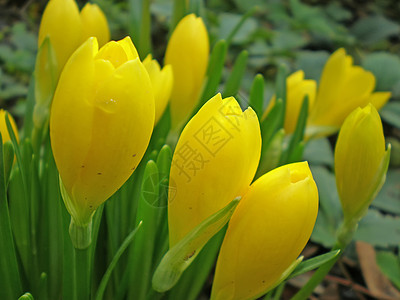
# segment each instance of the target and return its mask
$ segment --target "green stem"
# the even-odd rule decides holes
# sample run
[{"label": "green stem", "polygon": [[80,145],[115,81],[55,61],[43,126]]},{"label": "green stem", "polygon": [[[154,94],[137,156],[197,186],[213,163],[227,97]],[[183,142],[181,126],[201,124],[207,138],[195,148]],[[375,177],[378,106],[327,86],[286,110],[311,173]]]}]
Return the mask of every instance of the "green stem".
[{"label": "green stem", "polygon": [[78,225],[74,220],[72,216],[69,228],[69,232],[73,246],[78,249],[85,249],[89,247],[91,243],[92,224],[93,222],[91,217],[89,224],[85,225]]},{"label": "green stem", "polygon": [[183,17],[185,16],[186,12],[186,0],[174,0],[173,11],[172,17],[171,20],[169,32],[169,36],[171,36],[176,26]]},{"label": "green stem", "polygon": [[91,265],[90,246],[84,249],[80,249],[74,248],[74,276],[75,284],[74,286],[75,290],[74,294],[75,300],[86,300],[90,299],[90,293],[91,287],[90,283],[91,275]]}]

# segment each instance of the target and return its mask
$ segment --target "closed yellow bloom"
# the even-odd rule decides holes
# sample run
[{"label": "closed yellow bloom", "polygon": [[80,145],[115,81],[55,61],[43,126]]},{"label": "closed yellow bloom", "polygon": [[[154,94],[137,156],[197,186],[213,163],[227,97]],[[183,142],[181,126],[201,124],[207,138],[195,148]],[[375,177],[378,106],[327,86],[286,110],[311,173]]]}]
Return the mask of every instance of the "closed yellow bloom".
[{"label": "closed yellow bloom", "polygon": [[82,42],[82,23],[77,4],[74,0],[50,0],[47,5],[44,11],[39,30],[38,44],[39,48],[47,35],[49,37],[57,58],[58,70],[58,74],[60,73],[64,65],[70,56]]},{"label": "closed yellow bloom", "polygon": [[222,99],[219,93],[206,103],[188,123],[181,134],[174,153],[170,173],[170,181],[168,215],[170,246],[174,246],[181,239],[204,220],[225,206],[236,197],[244,194],[254,177],[260,157],[261,147],[261,137],[258,119],[254,111],[249,108],[243,112],[236,100],[232,97]]},{"label": "closed yellow bloom", "polygon": [[312,232],[317,215],[318,207],[318,192],[307,162],[302,162],[282,166],[264,175],[251,185],[248,191],[241,200],[230,221],[219,255],[217,263],[211,298],[213,300],[237,300],[256,299],[264,294],[278,283],[282,275],[297,258],[306,244]]},{"label": "closed yellow bloom", "polygon": [[71,200],[66,205],[76,224],[85,226],[96,208],[116,191],[130,176],[140,161],[148,145],[154,124],[154,100],[150,80],[145,68],[138,58],[136,50],[129,37],[117,42],[111,41],[98,51],[97,38],[90,38],[76,50],[67,63],[60,77],[52,105],[50,120],[50,137],[54,156],[64,187]]},{"label": "closed yellow bloom", "polygon": [[358,108],[349,115],[345,121],[340,131],[336,145],[335,152],[335,170],[337,187],[346,221],[354,218],[357,222],[362,217],[367,210],[369,205],[380,189],[384,181],[387,168],[388,160],[386,161],[385,142],[381,120],[377,111],[373,105],[370,104],[364,108]]},{"label": "closed yellow bloom", "polygon": [[[316,82],[313,80],[308,80],[304,79],[304,72],[301,70],[299,70],[287,77],[286,84],[286,107],[284,127],[286,135],[293,133],[296,127],[301,107],[305,96],[308,96],[309,111],[314,103],[316,92]],[[263,116],[264,119],[275,103],[276,99],[274,95],[270,102],[268,107]]]},{"label": "closed yellow bloom", "polygon": [[[6,124],[6,120],[5,115],[6,117],[6,111],[2,109],[0,109],[0,132],[2,136],[2,138],[3,144],[8,141],[12,141],[11,140]],[[19,137],[18,136],[18,130],[14,120],[10,113],[8,114],[10,122],[11,125],[16,137],[16,138],[18,142]]]},{"label": "closed yellow bloom", "polygon": [[88,2],[83,8],[80,14],[82,22],[83,28],[83,41],[90,37],[97,37],[98,41],[100,47],[107,43],[110,39],[110,33],[106,17],[100,8],[96,4],[92,4]]},{"label": "closed yellow bloom", "polygon": [[209,55],[209,43],[207,30],[201,18],[191,14],[186,16],[179,22],[171,36],[167,46],[165,60],[166,65],[171,64],[173,71],[174,81],[170,103],[172,128],[177,128],[188,119],[199,98],[208,63]]},{"label": "closed yellow bloom", "polygon": [[309,126],[327,126],[339,129],[344,120],[355,108],[364,106],[371,102],[375,105],[378,110],[387,102],[391,94],[390,92],[381,92],[373,93],[376,82],[374,75],[370,72],[363,69],[362,67],[353,65],[352,57],[346,54],[345,50],[342,47],[332,54],[328,60],[323,70],[321,77],[316,99],[309,116]]},{"label": "closed yellow bloom", "polygon": [[152,58],[150,53],[143,62],[144,65],[150,77],[153,88],[155,103],[155,125],[158,122],[165,110],[168,103],[169,97],[170,99],[173,83],[173,78],[172,67],[169,65],[164,66],[161,70],[160,66],[156,60]]},{"label": "closed yellow bloom", "polygon": [[93,36],[98,37],[101,46],[108,41],[110,35],[106,18],[100,9],[96,5],[86,4],[80,15],[78,6],[74,0],[50,0],[45,9],[42,18],[39,30],[38,45],[40,47],[45,38],[49,37],[52,46],[56,55],[58,70],[57,74],[59,74],[70,56],[88,37]]}]

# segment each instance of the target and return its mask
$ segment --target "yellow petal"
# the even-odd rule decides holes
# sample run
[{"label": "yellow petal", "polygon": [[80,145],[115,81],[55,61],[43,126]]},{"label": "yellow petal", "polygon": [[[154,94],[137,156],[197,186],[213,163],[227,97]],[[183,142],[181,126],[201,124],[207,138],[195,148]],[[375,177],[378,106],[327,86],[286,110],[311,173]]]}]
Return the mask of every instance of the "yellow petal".
[{"label": "yellow petal", "polygon": [[172,67],[169,65],[166,66],[161,70],[159,65],[157,61],[152,59],[149,54],[143,62],[143,63],[149,75],[153,88],[154,95],[155,101],[155,125],[161,117],[164,112],[171,94],[173,82],[173,78]]},{"label": "yellow petal", "polygon": [[174,153],[170,174],[170,183],[168,212],[170,245],[174,245],[190,231],[202,221],[225,206],[237,196],[243,195],[254,177],[260,156],[261,142],[259,123],[255,112],[250,108],[243,112],[234,98],[230,97],[222,100],[221,95],[219,94],[209,100],[187,124],[180,137]]},{"label": "yellow petal", "polygon": [[347,218],[353,216],[360,217],[360,212],[366,209],[373,199],[372,197],[375,192],[376,183],[382,179],[377,177],[385,152],[385,143],[382,125],[379,115],[373,105],[371,104],[362,109],[358,108],[347,117],[340,131],[336,145],[335,152],[335,167],[336,181],[345,217]]},{"label": "yellow petal", "polygon": [[172,66],[174,81],[171,98],[171,120],[173,128],[177,128],[187,119],[194,108],[198,100],[204,79],[208,63],[209,53],[209,43],[207,30],[201,18],[191,14],[185,17],[180,21],[172,34],[167,46],[165,61],[165,65],[169,64]]},{"label": "yellow petal", "polygon": [[391,92],[375,92],[370,95],[367,101],[368,102],[372,104],[377,110],[380,110],[389,100],[391,96]]},{"label": "yellow petal", "polygon": [[[353,62],[351,57],[346,55],[345,50],[341,48],[332,54],[326,64],[322,73],[316,100],[314,105],[310,113],[308,125],[315,127],[339,128],[345,119],[355,108],[367,105],[375,87],[375,78],[373,74],[358,66],[353,66]],[[385,96],[375,97],[378,105],[382,104],[385,100]]]},{"label": "yellow petal", "polygon": [[97,52],[97,43],[95,38],[91,38],[74,53],[62,72],[54,98],[50,121],[50,134],[53,152],[60,175],[67,192],[73,202],[70,212],[78,223],[84,224],[96,208],[116,191],[130,176],[140,161],[148,145],[153,128],[154,120],[154,100],[151,84],[146,70],[139,59],[125,61],[116,69],[114,53],[118,59],[124,51],[120,52],[121,47],[115,42],[111,42],[113,46],[104,46],[108,50],[107,55],[99,56]]},{"label": "yellow petal", "polygon": [[[304,71],[299,70],[287,77],[286,84],[286,107],[284,127],[286,135],[293,133],[296,127],[301,107],[302,104],[306,95],[308,96],[309,106],[309,112],[313,106],[316,95],[316,82],[313,80],[304,80]],[[275,94],[271,99],[267,108],[264,113],[263,118],[264,119],[275,104]]]},{"label": "yellow petal", "polygon": [[[5,115],[6,115],[6,111],[2,109],[0,109],[0,131],[2,138],[3,144],[8,141],[12,141],[11,140],[6,124],[6,120]],[[11,114],[8,114],[8,115],[10,122],[12,128],[16,137],[17,141],[19,140],[18,131],[16,124]]]},{"label": "yellow petal", "polygon": [[80,14],[82,22],[83,28],[83,41],[90,37],[97,37],[98,41],[100,47],[107,43],[110,39],[110,33],[107,20],[104,14],[100,8],[95,4],[87,3],[83,8]]},{"label": "yellow petal", "polygon": [[78,7],[74,0],[50,0],[45,9],[42,18],[39,31],[38,44],[40,46],[47,35],[49,37],[57,58],[58,73],[59,75],[65,63],[71,55],[81,43],[82,39],[82,22],[80,16]]},{"label": "yellow petal", "polygon": [[219,255],[212,290],[211,300],[237,300],[256,299],[264,294],[277,283],[282,274],[297,258],[306,244],[312,232],[317,215],[318,207],[318,191],[307,163],[301,162],[280,167],[266,174],[253,183],[240,202],[232,216]]}]

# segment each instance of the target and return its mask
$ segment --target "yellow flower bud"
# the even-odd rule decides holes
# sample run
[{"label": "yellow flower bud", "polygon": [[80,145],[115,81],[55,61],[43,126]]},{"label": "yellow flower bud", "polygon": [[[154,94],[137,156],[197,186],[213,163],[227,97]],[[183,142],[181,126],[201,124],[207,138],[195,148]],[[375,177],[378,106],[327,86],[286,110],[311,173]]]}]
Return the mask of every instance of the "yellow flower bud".
[{"label": "yellow flower bud", "polygon": [[173,78],[172,67],[169,65],[164,66],[164,68],[160,69],[160,66],[156,60],[152,59],[152,55],[150,53],[143,62],[144,65],[150,77],[151,83],[152,83],[155,101],[155,123],[156,125],[164,112],[171,94],[173,83]]},{"label": "yellow flower bud", "polygon": [[237,300],[256,299],[278,284],[283,274],[297,258],[306,244],[312,232],[317,215],[318,207],[318,192],[307,162],[302,162],[282,166],[264,175],[251,185],[248,191],[241,200],[230,221],[219,255],[217,263],[211,298],[213,300]]},{"label": "yellow flower bud", "polygon": [[391,94],[390,92],[385,92],[373,93],[376,81],[374,75],[370,72],[363,69],[362,67],[353,65],[352,57],[346,54],[345,50],[342,47],[332,54],[328,60],[323,70],[321,77],[316,99],[309,116],[309,125],[314,126],[327,126],[339,129],[345,118],[356,108],[365,106],[371,100],[378,110],[387,102]]},{"label": "yellow flower bud", "polygon": [[75,0],[50,0],[47,5],[43,14],[39,31],[38,46],[41,46],[46,37],[49,37],[52,46],[56,56],[58,69],[57,78],[71,54],[89,37],[93,36],[99,39],[100,46],[108,42],[110,35],[106,18],[103,13],[97,5],[86,4],[81,13],[80,12]]},{"label": "yellow flower bud", "polygon": [[[301,107],[305,96],[308,95],[309,111],[314,103],[316,92],[316,82],[313,80],[308,80],[304,79],[304,72],[301,70],[299,70],[287,77],[286,84],[286,107],[284,127],[286,135],[293,133],[296,127]],[[274,95],[269,104],[267,109],[264,113],[263,118],[265,118],[275,103],[276,99]]]},{"label": "yellow flower bud", "polygon": [[261,137],[258,119],[254,111],[250,107],[243,112],[236,100],[232,97],[222,99],[219,93],[207,102],[187,124],[180,137],[174,153],[170,173],[170,184],[168,213],[170,246],[174,245],[205,219],[225,206],[236,197],[242,195],[246,191],[254,176],[258,165],[261,149]]},{"label": "yellow flower bud", "polygon": [[59,75],[64,65],[70,56],[82,42],[82,23],[77,4],[74,0],[50,0],[45,9],[42,18],[39,31],[38,44],[39,48],[47,35],[49,37],[57,58],[58,72]]},{"label": "yellow flower bud", "polygon": [[50,136],[54,157],[65,189],[71,201],[66,201],[67,208],[77,224],[86,225],[96,208],[113,194],[130,176],[140,161],[148,145],[154,124],[154,99],[150,80],[145,68],[138,58],[137,53],[129,37],[117,42],[110,42],[98,51],[97,38],[90,38],[76,50],[67,63],[60,77],[51,109],[50,124]]},{"label": "yellow flower bud", "polygon": [[[11,140],[6,124],[6,120],[5,115],[6,115],[6,111],[2,109],[0,109],[0,132],[2,136],[2,138],[3,144],[8,141],[12,141]],[[17,141],[19,140],[18,134],[18,130],[14,120],[10,113],[8,114],[10,122],[11,125],[16,137]]]},{"label": "yellow flower bud", "polygon": [[83,41],[90,37],[97,37],[98,41],[100,47],[107,43],[110,39],[110,33],[106,17],[100,8],[96,4],[92,4],[88,2],[83,8],[80,14],[82,22],[83,28]]},{"label": "yellow flower bud", "polygon": [[335,152],[335,170],[337,187],[346,221],[353,219],[357,222],[367,211],[368,207],[380,189],[384,181],[388,164],[388,158],[385,151],[385,142],[381,120],[378,113],[373,105],[371,104],[362,109],[358,108],[349,115],[345,121],[340,131],[336,145]]},{"label": "yellow flower bud", "polygon": [[173,71],[174,81],[170,103],[172,128],[177,128],[188,119],[199,98],[203,83],[208,63],[209,55],[209,43],[207,30],[201,18],[191,14],[186,16],[179,22],[171,36],[167,46],[165,58],[165,65],[171,64]]}]

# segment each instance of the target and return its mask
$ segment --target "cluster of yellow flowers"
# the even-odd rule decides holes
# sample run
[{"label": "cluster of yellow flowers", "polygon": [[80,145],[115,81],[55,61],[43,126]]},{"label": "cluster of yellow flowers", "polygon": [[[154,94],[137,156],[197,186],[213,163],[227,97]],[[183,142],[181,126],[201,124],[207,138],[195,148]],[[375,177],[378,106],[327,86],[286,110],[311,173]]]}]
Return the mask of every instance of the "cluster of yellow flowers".
[{"label": "cluster of yellow flowers", "polygon": [[[50,134],[52,149],[59,173],[65,204],[76,226],[87,226],[97,208],[122,186],[135,170],[147,149],[154,127],[164,112],[170,100],[172,129],[181,128],[186,122],[199,98],[207,67],[209,55],[209,44],[207,31],[202,20],[192,15],[185,16],[177,26],[168,44],[163,68],[149,55],[142,63],[130,37],[111,42],[106,17],[96,5],[87,4],[80,13],[74,0],[51,0],[44,13],[39,34],[39,46],[48,38],[55,53],[58,81],[51,106],[50,123]],[[298,257],[311,235],[318,211],[318,191],[307,162],[295,163],[279,167],[252,182],[259,163],[262,144],[259,121],[251,107],[243,111],[233,96],[224,99],[218,94],[207,102],[185,126],[176,145],[170,173],[170,189],[168,215],[170,246],[174,246],[204,220],[221,209],[238,196],[242,198],[230,221],[218,258],[211,299],[254,299],[278,284],[282,275]],[[321,127],[337,130],[343,124],[336,147],[335,166],[338,188],[346,218],[361,218],[383,179],[375,175],[385,168],[385,145],[381,122],[376,110],[383,106],[391,95],[385,92],[374,93],[375,79],[371,73],[352,65],[352,59],[340,48],[329,59],[324,69],[318,90],[315,81],[305,80],[303,71],[298,71],[287,78],[287,102],[284,128],[287,134],[294,132],[302,100],[306,94],[310,98],[308,128]],[[3,111],[0,111],[0,128],[4,142],[8,140]],[[276,100],[272,99],[268,112]]]}]

